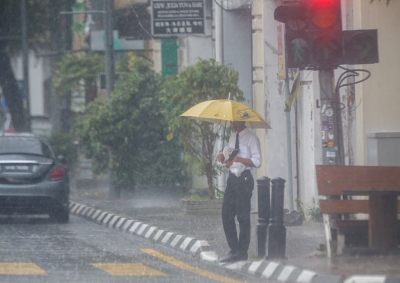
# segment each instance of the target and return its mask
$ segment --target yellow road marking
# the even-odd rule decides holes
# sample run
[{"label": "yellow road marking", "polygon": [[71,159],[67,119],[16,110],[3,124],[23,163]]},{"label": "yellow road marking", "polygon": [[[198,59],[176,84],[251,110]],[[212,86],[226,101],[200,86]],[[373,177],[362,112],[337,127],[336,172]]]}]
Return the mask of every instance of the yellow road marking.
[{"label": "yellow road marking", "polygon": [[107,272],[108,273],[115,276],[167,276],[166,274],[159,271],[146,266],[140,263],[94,263],[92,265]]},{"label": "yellow road marking", "polygon": [[42,269],[40,267],[33,263],[0,263],[0,274],[15,275],[47,275],[47,273]]},{"label": "yellow road marking", "polygon": [[158,258],[175,266],[182,269],[192,272],[211,279],[222,282],[229,283],[241,283],[243,282],[239,281],[222,276],[218,275],[214,273],[203,270],[200,269],[189,265],[185,263],[168,256],[167,256],[152,249],[139,249],[143,252]]}]

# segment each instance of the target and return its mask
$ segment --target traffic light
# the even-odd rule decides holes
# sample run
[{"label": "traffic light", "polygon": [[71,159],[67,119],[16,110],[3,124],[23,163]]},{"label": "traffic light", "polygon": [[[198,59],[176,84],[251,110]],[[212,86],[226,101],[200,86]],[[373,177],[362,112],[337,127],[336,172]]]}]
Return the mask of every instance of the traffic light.
[{"label": "traffic light", "polygon": [[377,30],[352,30],[348,31],[343,31],[343,46],[344,50],[343,52],[344,56],[343,63],[352,65],[353,64],[371,64],[379,62],[378,45],[378,39]]},{"label": "traffic light", "polygon": [[330,69],[338,67],[342,60],[342,30],[341,7],[341,0],[305,0],[305,4],[307,5],[309,13],[309,39],[311,46],[311,67],[322,69]]},{"label": "traffic light", "polygon": [[274,16],[275,20],[285,23],[285,42],[287,67],[293,68],[321,70],[326,69],[333,69],[342,63],[342,37],[341,4],[341,0],[299,0],[287,2],[274,10]]},{"label": "traffic light", "polygon": [[310,64],[310,53],[308,37],[307,13],[306,6],[297,1],[292,1],[277,7],[274,12],[274,16],[275,20],[285,23],[285,47],[287,68],[298,68],[303,69]]}]

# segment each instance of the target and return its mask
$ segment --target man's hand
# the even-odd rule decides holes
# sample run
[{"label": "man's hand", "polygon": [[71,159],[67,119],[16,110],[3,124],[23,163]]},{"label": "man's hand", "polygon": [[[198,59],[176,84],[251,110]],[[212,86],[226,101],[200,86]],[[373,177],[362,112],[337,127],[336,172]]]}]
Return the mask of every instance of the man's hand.
[{"label": "man's hand", "polygon": [[232,163],[235,162],[237,162],[249,167],[255,167],[251,159],[243,158],[236,156],[232,159]]},{"label": "man's hand", "polygon": [[232,159],[231,161],[227,161],[225,164],[226,168],[230,168],[232,165],[234,161]]},{"label": "man's hand", "polygon": [[220,163],[224,163],[224,161],[225,159],[223,154],[218,154],[217,159]]}]

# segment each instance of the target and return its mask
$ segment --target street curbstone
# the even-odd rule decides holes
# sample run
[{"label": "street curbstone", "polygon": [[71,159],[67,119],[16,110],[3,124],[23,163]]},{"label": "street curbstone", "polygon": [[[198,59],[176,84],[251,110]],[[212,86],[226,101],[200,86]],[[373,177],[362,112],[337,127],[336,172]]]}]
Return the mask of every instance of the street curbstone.
[{"label": "street curbstone", "polygon": [[159,239],[162,239],[167,232],[168,231],[162,230],[158,230],[156,234],[153,239],[157,242],[158,242],[162,241]]},{"label": "street curbstone", "polygon": [[142,222],[136,221],[131,227],[129,230],[130,233],[135,233],[136,229],[142,224]]},{"label": "street curbstone", "polygon": [[123,225],[127,220],[126,218],[122,217],[120,217],[118,221],[115,225],[115,228],[119,230],[121,230],[121,228]]},{"label": "street curbstone", "polygon": [[256,272],[259,268],[263,262],[264,261],[258,261],[251,263],[248,269],[249,274],[254,275],[256,275]]},{"label": "street curbstone", "polygon": [[80,214],[82,210],[87,206],[83,205],[80,205],[78,209],[76,210],[76,214]]},{"label": "street curbstone", "polygon": [[142,236],[145,234],[146,230],[149,226],[150,225],[142,223],[140,227],[136,233],[137,235]]},{"label": "street curbstone", "polygon": [[92,221],[96,221],[96,218],[100,215],[101,211],[102,210],[95,210],[91,217],[90,218],[94,220]]},{"label": "street curbstone", "polygon": [[[198,256],[202,260],[213,262],[217,262],[219,258],[207,241],[201,240],[167,231],[136,220],[124,217],[88,206],[73,202],[69,202],[69,207],[70,213],[112,228],[149,239],[167,246]],[[264,260],[252,262],[248,261],[241,261],[230,264],[218,264],[222,267],[240,272],[244,272],[259,278],[264,278],[281,282],[294,283],[400,283],[400,278],[392,278],[384,276],[374,275],[367,276],[361,275],[355,275],[345,278],[341,276],[321,274],[308,270],[303,270],[291,265],[285,266],[277,262]]]},{"label": "street curbstone", "polygon": [[327,275],[321,274],[323,275],[318,274],[313,278],[312,283],[340,283],[342,282],[342,278],[341,276]]},{"label": "street curbstone", "polygon": [[156,227],[149,227],[149,228],[145,235],[143,236],[148,239],[152,237],[151,236],[155,233],[154,232],[156,229]]},{"label": "street curbstone", "polygon": [[358,275],[355,275],[351,276],[344,281],[344,283],[386,283],[386,276],[370,276]]},{"label": "street curbstone", "polygon": [[181,240],[183,236],[181,235],[175,235],[175,236],[172,240],[170,244],[171,247],[175,248],[180,240]]},{"label": "street curbstone", "polygon": [[181,242],[180,249],[186,251],[190,251],[191,245],[191,244],[195,242],[195,239],[190,237],[186,237],[182,243]]},{"label": "street curbstone", "polygon": [[77,209],[76,208],[78,205],[79,204],[70,202],[69,207],[71,213],[75,213],[73,212]]},{"label": "street curbstone", "polygon": [[281,271],[279,275],[277,276],[277,280],[281,282],[290,282],[289,279],[291,275],[296,269],[296,267],[287,265],[289,266],[284,266]]},{"label": "street curbstone", "polygon": [[114,226],[121,217],[116,215],[113,215],[111,219],[108,224],[109,226],[114,227]]},{"label": "street curbstone", "polygon": [[106,225],[107,225],[107,224],[110,220],[112,216],[113,218],[113,215],[109,213],[108,212],[102,221],[103,224]]},{"label": "street curbstone", "polygon": [[133,225],[134,221],[135,220],[129,219],[127,221],[122,228],[122,230],[128,232],[128,229]]},{"label": "street curbstone", "polygon": [[201,252],[199,256],[201,257],[199,258],[205,261],[207,261],[214,262],[218,260],[218,255],[213,251],[205,251]]},{"label": "street curbstone", "polygon": [[248,263],[250,262],[246,261],[239,261],[237,262],[236,262],[224,265],[225,268],[232,270],[236,270],[241,271],[242,267]]},{"label": "street curbstone", "polygon": [[169,241],[173,234],[172,232],[167,232],[163,238],[162,237],[161,243],[166,244],[167,244],[168,240]]},{"label": "street curbstone", "polygon": [[88,206],[84,207],[84,209],[79,213],[83,216],[86,216],[86,214],[90,208],[91,207],[86,207]]},{"label": "street curbstone", "polygon": [[94,208],[90,207],[88,211],[86,212],[84,216],[86,217],[90,217],[93,213],[95,210]]},{"label": "street curbstone", "polygon": [[193,245],[190,250],[193,254],[199,254],[203,251],[207,251],[207,248],[210,248],[209,243],[203,240],[197,240]]},{"label": "street curbstone", "polygon": [[302,270],[298,277],[296,282],[301,283],[308,283],[312,282],[313,279],[316,275],[316,273],[312,271],[308,270]]},{"label": "street curbstone", "polygon": [[262,278],[266,278],[268,279],[272,278],[273,274],[277,272],[275,271],[278,270],[280,266],[281,267],[279,263],[273,262],[269,262],[267,266],[263,272],[262,272],[261,276]]},{"label": "street curbstone", "polygon": [[96,219],[97,222],[100,223],[101,223],[103,218],[107,215],[107,212],[101,212],[100,214]]}]

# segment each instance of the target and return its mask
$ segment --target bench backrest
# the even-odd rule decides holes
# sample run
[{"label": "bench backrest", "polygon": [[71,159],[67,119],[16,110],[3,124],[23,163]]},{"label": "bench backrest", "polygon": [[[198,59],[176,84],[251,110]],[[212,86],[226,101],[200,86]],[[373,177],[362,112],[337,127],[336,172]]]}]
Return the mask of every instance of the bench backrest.
[{"label": "bench backrest", "polygon": [[[319,196],[339,196],[344,195],[343,191],[352,189],[370,191],[380,191],[385,190],[400,191],[400,167],[366,166],[316,165],[316,171],[318,190]],[[334,199],[320,200],[320,209],[322,213],[368,213],[368,200],[342,200]],[[400,211],[400,203],[398,203],[398,211]]]}]

